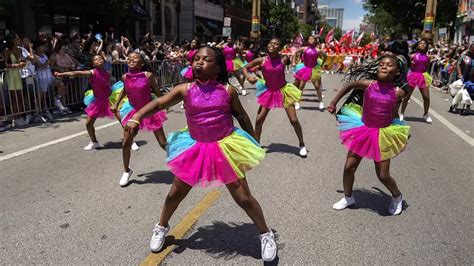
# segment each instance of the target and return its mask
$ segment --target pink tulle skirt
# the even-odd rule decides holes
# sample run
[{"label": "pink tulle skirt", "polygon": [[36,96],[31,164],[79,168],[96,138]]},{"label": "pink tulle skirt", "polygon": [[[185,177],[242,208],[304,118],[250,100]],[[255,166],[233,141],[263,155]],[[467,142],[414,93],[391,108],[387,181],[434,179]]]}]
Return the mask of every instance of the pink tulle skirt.
[{"label": "pink tulle skirt", "polygon": [[86,112],[89,117],[94,118],[109,118],[113,119],[114,118],[114,114],[110,109],[110,105],[109,98],[101,99],[99,99],[95,98],[94,101],[89,104],[84,111]]},{"label": "pink tulle skirt", "polygon": [[283,93],[279,90],[273,90],[267,89],[267,90],[257,97],[257,101],[261,106],[269,109],[282,108],[284,107],[284,98]]},{"label": "pink tulle skirt", "polygon": [[303,67],[294,74],[294,78],[297,79],[305,81],[309,81],[311,78],[313,69],[308,67]]},{"label": "pink tulle skirt", "polygon": [[[167,119],[166,115],[166,111],[159,111],[151,116],[147,117],[142,120],[140,124],[139,129],[140,130],[152,131],[153,132],[159,130]],[[122,125],[124,125],[125,126],[132,117],[137,111],[134,109],[128,113],[123,119],[122,117]]]},{"label": "pink tulle skirt", "polygon": [[[198,181],[201,186],[205,187],[210,186],[217,186],[234,182],[239,178],[238,176],[221,150],[218,142],[206,143],[200,142],[196,142],[192,147],[187,150],[180,156],[178,160],[173,160],[168,162],[168,166],[173,174],[179,177],[179,179],[191,186],[196,186]],[[202,177],[197,181],[196,177]]]},{"label": "pink tulle skirt", "polygon": [[407,75],[407,82],[410,87],[414,88],[418,87],[420,89],[424,89],[430,86],[431,84],[432,79],[430,75],[426,72],[422,73],[409,71]]},{"label": "pink tulle skirt", "polygon": [[340,138],[342,142],[347,148],[350,151],[362,157],[377,161],[381,161],[379,142],[379,128],[370,128],[364,125],[359,127],[343,131],[340,131]]}]

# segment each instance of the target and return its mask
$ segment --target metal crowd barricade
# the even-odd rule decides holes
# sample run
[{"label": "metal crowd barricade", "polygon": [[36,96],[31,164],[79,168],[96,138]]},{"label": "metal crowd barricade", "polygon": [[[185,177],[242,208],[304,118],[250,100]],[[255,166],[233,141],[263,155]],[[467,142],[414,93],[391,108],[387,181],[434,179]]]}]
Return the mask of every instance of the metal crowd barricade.
[{"label": "metal crowd barricade", "polygon": [[[58,95],[63,94],[61,104],[66,107],[81,104],[83,100],[83,95],[86,90],[90,89],[90,85],[87,78],[83,77],[65,78],[57,78],[52,75],[56,71],[54,68],[44,69],[37,69],[35,74],[26,68],[11,68],[0,70],[0,121],[14,119],[22,115],[35,115],[47,110],[58,108]],[[151,62],[151,64],[158,74],[157,78],[159,86],[163,89],[169,91],[173,86],[186,81],[181,77],[180,72],[185,65],[185,61],[180,59]],[[112,64],[112,75],[116,81],[120,80],[123,74],[129,71],[125,63]]]},{"label": "metal crowd barricade", "polygon": [[0,70],[0,120],[5,120],[6,117],[12,116],[23,115],[36,112],[37,106],[36,104],[37,100],[37,96],[35,92],[35,80],[33,75],[28,68],[9,68]]}]

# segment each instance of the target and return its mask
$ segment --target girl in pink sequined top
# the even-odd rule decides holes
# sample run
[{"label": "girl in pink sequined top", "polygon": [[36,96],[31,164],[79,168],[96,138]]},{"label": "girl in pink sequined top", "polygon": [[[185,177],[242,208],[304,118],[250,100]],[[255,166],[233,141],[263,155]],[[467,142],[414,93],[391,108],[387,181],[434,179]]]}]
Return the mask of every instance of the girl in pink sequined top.
[{"label": "girl in pink sequined top", "polygon": [[91,95],[84,98],[89,100],[84,101],[88,107],[84,110],[87,115],[86,126],[91,142],[83,149],[87,151],[99,148],[100,146],[95,134],[94,124],[97,118],[114,118],[114,114],[111,109],[112,106],[109,99],[112,93],[110,81],[110,73],[104,70],[104,65],[105,61],[103,57],[99,55],[97,55],[92,58],[92,64],[95,69],[89,70],[62,72],[63,73],[55,72],[54,74],[57,78],[70,77],[88,77],[92,88]]},{"label": "girl in pink sequined top", "polygon": [[404,120],[404,114],[414,89],[419,88],[421,94],[423,99],[423,105],[424,109],[423,118],[426,122],[431,124],[432,120],[428,112],[430,105],[430,93],[429,88],[432,82],[432,78],[429,73],[429,70],[431,58],[427,53],[428,49],[428,42],[424,39],[415,44],[415,48],[416,52],[410,56],[411,62],[411,66],[409,71],[407,75],[407,82],[410,89],[408,93],[404,99],[401,107],[400,120]]},{"label": "girl in pink sequined top", "polygon": [[344,168],[343,180],[344,192],[345,197],[333,205],[333,209],[340,210],[356,203],[352,193],[355,173],[363,157],[374,160],[377,178],[389,189],[393,197],[388,210],[389,215],[399,215],[402,211],[402,195],[395,181],[390,174],[390,161],[404,149],[408,140],[410,127],[406,125],[398,119],[397,112],[399,105],[405,94],[403,90],[398,88],[395,84],[403,74],[403,62],[393,55],[384,55],[379,60],[375,80],[361,80],[352,82],[340,90],[328,106],[328,112],[335,113],[337,104],[341,98],[353,89],[359,89],[364,91],[364,97],[363,106],[352,103],[344,105],[341,110],[341,114],[337,116],[339,122],[340,138],[342,142],[347,148],[348,152]]},{"label": "girl in pink sequined top", "polygon": [[[267,116],[271,109],[284,108],[284,109],[297,136],[300,149],[299,154],[302,158],[307,156],[307,150],[305,147],[302,128],[297,116],[295,105],[301,99],[301,92],[294,84],[286,82],[285,75],[285,65],[289,60],[287,56],[282,57],[278,54],[281,50],[281,40],[277,38],[273,38],[267,45],[267,56],[255,59],[243,68],[243,74],[251,84],[256,84],[256,91],[257,101],[260,106],[257,115],[255,126],[257,141],[260,141],[262,129]],[[262,69],[263,79],[257,80],[257,78],[249,76],[248,68],[258,67]]]},{"label": "girl in pink sequined top", "polygon": [[[312,83],[316,91],[318,97],[319,103],[319,110],[322,111],[324,110],[323,98],[321,90],[321,67],[324,63],[324,61],[319,61],[320,65],[318,67],[318,57],[325,56],[324,52],[317,47],[317,41],[315,36],[309,36],[307,41],[308,45],[297,50],[293,59],[292,65],[294,68],[294,79],[295,77],[294,85],[298,87],[302,91],[303,91],[308,81]],[[298,57],[301,56],[301,63],[297,64],[296,63]],[[300,108],[299,103],[295,105],[297,110]]]},{"label": "girl in pink sequined top", "polygon": [[[126,126],[135,114],[139,110],[153,99],[162,95],[158,87],[155,74],[152,71],[152,67],[148,65],[141,54],[136,52],[133,52],[128,54],[127,64],[130,71],[122,76],[124,87],[113,110],[117,110],[126,95],[128,100],[124,103],[120,109],[122,125]],[[166,111],[163,110],[143,119],[138,128],[140,130],[144,130],[153,132],[161,148],[165,150],[166,143],[166,139],[162,125],[166,119]],[[122,146],[123,166],[123,173],[119,183],[122,186],[126,186],[133,172],[129,166],[130,162],[131,150],[134,138],[136,134],[131,134],[125,127]]]},{"label": "girl in pink sequined top", "polygon": [[[193,64],[194,82],[176,86],[171,92],[147,104],[133,116],[133,120],[129,120],[125,130],[131,135],[135,135],[139,127],[139,123],[157,111],[165,109],[184,101],[186,107],[185,111],[188,128],[169,134],[167,150],[168,154],[166,161],[171,171],[176,176],[164,204],[159,222],[155,226],[150,243],[150,251],[157,252],[163,247],[166,235],[170,227],[168,222],[180,203],[186,196],[193,186],[212,186],[225,185],[238,205],[243,208],[255,224],[261,234],[262,258],[266,261],[271,261],[276,257],[277,249],[273,234],[267,225],[261,208],[257,200],[251,195],[248,184],[245,178],[245,172],[255,166],[263,159],[265,152],[254,138],[255,134],[250,119],[240,103],[237,93],[227,85],[227,74],[224,56],[220,50],[208,47],[199,48],[194,58]],[[233,117],[238,121],[242,129],[236,128],[233,124]]]}]

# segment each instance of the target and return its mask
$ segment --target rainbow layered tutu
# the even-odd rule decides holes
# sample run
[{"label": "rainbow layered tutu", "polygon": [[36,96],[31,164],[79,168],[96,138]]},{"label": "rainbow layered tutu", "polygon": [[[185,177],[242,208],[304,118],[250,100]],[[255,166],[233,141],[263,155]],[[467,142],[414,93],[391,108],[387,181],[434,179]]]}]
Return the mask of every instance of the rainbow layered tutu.
[{"label": "rainbow layered tutu", "polygon": [[[167,121],[166,111],[163,110],[143,119],[139,126],[139,130],[144,130],[153,132],[162,128],[164,121]],[[120,117],[122,118],[121,122],[124,127],[137,111],[130,103],[128,99],[125,99],[120,110]],[[155,94],[151,94],[153,99],[157,98]]]},{"label": "rainbow layered tutu", "polygon": [[244,64],[242,60],[238,58],[236,58],[232,60],[226,60],[226,64],[227,70],[229,73],[236,71],[242,68],[243,64]]},{"label": "rainbow layered tutu", "polygon": [[418,87],[420,89],[424,89],[429,87],[432,83],[432,77],[427,72],[421,73],[417,72],[413,72],[410,70],[407,75],[407,82],[410,87],[414,88]]},{"label": "rainbow layered tutu", "polygon": [[261,79],[256,82],[256,90],[257,102],[263,107],[271,109],[280,108],[287,108],[291,106],[300,101],[302,93],[297,87],[290,83],[288,83],[283,87],[279,90],[272,90],[267,87],[264,80]]},{"label": "rainbow layered tutu", "polygon": [[394,119],[391,125],[383,128],[371,128],[366,126],[362,120],[362,107],[353,103],[349,103],[341,108],[341,114],[337,116],[339,122],[340,138],[343,144],[346,146],[348,150],[358,155],[378,162],[390,159],[399,154],[405,147],[409,138],[410,127],[398,119]]},{"label": "rainbow layered tutu", "polygon": [[318,63],[314,68],[310,68],[305,66],[304,63],[300,63],[295,66],[294,69],[294,78],[297,79],[302,80],[306,82],[310,80],[313,82],[317,82],[321,81],[321,66],[323,61],[322,59],[318,59]]},{"label": "rainbow layered tutu", "polygon": [[180,75],[189,80],[193,80],[193,74],[191,65],[190,65],[186,67],[181,70]]},{"label": "rainbow layered tutu", "polygon": [[117,100],[124,86],[122,80],[112,85],[111,89],[112,91],[111,95],[107,98],[103,99],[99,99],[95,97],[93,91],[89,90],[84,93],[83,103],[87,106],[84,111],[86,112],[89,117],[96,118],[101,118],[103,117],[108,118],[112,118],[115,116],[111,110],[111,106],[112,108],[117,101]]},{"label": "rainbow layered tutu", "polygon": [[170,133],[167,138],[167,164],[173,174],[182,181],[191,186],[195,186],[199,185],[203,187],[214,186],[218,186],[231,183],[245,177],[245,172],[256,166],[265,157],[265,152],[256,141],[246,132],[236,127],[232,134],[218,141],[207,143],[194,140],[187,129]]}]

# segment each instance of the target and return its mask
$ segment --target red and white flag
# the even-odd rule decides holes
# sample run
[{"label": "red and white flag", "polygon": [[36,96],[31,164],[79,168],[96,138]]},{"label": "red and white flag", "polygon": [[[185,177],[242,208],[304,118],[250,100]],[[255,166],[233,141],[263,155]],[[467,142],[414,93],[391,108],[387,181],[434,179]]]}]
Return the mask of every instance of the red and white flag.
[{"label": "red and white flag", "polygon": [[319,36],[321,36],[323,32],[324,28],[324,26],[322,27],[321,28],[319,32]]},{"label": "red and white flag", "polygon": [[331,29],[327,34],[325,38],[325,43],[328,44],[331,42],[334,36],[334,29]]},{"label": "red and white flag", "polygon": [[355,31],[356,30],[352,30],[346,33],[340,38],[339,43],[343,46],[348,46],[352,43],[353,39],[353,35]]},{"label": "red and white flag", "polygon": [[360,34],[356,41],[356,43],[358,46],[361,41],[365,33],[366,32],[364,32],[360,33]]}]

